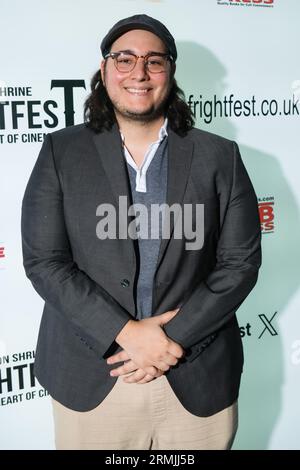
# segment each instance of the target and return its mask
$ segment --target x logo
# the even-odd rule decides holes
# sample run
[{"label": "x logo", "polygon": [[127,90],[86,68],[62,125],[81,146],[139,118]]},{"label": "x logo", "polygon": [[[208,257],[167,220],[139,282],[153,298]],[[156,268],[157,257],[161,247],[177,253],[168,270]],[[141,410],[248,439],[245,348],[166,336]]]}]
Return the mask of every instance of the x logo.
[{"label": "x logo", "polygon": [[258,315],[261,320],[265,326],[264,330],[262,332],[259,337],[259,340],[267,329],[271,335],[274,336],[278,335],[277,331],[275,329],[272,325],[271,323],[277,313],[276,311],[269,321],[265,314],[262,314]]}]

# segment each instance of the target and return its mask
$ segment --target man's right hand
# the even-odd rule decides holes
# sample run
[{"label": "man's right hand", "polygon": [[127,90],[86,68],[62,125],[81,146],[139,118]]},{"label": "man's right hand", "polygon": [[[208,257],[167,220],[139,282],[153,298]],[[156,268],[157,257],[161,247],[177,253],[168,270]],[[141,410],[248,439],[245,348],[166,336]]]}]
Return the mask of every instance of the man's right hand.
[{"label": "man's right hand", "polygon": [[165,371],[169,370],[170,366],[176,365],[178,361],[184,354],[184,350],[180,345],[169,338],[162,329],[162,326],[167,323],[176,315],[180,308],[152,317],[143,319],[139,321],[129,320],[118,335],[115,340],[128,354],[131,360],[141,369],[154,376],[158,369]]}]

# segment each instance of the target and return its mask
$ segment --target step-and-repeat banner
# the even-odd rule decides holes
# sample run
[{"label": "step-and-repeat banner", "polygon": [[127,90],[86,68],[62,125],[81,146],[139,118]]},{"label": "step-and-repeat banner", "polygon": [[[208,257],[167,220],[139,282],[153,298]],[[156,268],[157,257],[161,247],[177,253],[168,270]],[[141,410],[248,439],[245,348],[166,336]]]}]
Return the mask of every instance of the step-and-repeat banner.
[{"label": "step-and-repeat banner", "polygon": [[0,291],[1,326],[0,331],[0,449],[54,449],[51,401],[48,394],[33,376],[34,353],[43,303],[25,276],[22,264],[20,226],[21,202],[26,184],[46,133],[83,121],[83,103],[89,91],[91,77],[99,66],[101,58],[99,44],[109,28],[119,19],[138,13],[146,13],[164,22],[176,38],[178,50],[177,79],[195,115],[198,127],[237,141],[257,194],[263,239],[263,262],[258,283],[237,313],[245,351],[245,361],[239,404],[240,420],[239,431],[234,445],[235,449],[300,449],[299,391],[300,381],[300,248],[300,186],[299,181],[300,79],[299,56],[300,32],[299,24],[300,4],[299,0],[109,0],[40,0],[2,0],[0,24],[1,61],[0,78]]}]

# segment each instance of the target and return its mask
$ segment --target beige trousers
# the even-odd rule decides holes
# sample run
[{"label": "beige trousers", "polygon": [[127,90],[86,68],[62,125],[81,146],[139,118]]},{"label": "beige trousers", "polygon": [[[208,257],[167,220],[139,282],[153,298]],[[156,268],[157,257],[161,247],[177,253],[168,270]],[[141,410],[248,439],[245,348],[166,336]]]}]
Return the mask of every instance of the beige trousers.
[{"label": "beige trousers", "polygon": [[197,417],[185,409],[176,396],[164,375],[145,384],[125,383],[122,377],[118,377],[117,381],[112,390],[96,408],[87,412],[79,412],[69,409],[52,399],[55,431],[55,442],[57,450],[101,450],[140,450],[144,449],[161,450],[213,450],[230,449],[236,433],[238,424],[238,407],[236,402],[231,406],[209,417]]}]

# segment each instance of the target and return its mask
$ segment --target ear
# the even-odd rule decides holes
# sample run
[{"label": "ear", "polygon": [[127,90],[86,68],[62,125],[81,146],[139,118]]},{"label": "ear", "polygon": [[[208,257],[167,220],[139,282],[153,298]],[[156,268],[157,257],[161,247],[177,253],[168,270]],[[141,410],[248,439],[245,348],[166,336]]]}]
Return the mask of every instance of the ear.
[{"label": "ear", "polygon": [[102,60],[100,64],[100,72],[103,85],[105,88],[105,60]]}]

